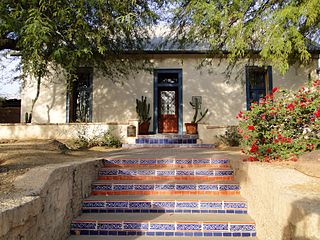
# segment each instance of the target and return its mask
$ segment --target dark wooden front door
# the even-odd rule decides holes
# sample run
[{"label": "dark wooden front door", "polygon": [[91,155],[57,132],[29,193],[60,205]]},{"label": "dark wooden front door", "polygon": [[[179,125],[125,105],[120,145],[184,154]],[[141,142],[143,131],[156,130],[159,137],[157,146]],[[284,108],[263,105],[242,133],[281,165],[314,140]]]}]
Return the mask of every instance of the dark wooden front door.
[{"label": "dark wooden front door", "polygon": [[177,133],[178,131],[178,88],[174,87],[161,87],[163,88],[159,88],[158,95],[158,100],[159,98],[158,105],[159,103],[158,110],[158,117],[159,115],[158,122],[159,132],[162,133]]}]

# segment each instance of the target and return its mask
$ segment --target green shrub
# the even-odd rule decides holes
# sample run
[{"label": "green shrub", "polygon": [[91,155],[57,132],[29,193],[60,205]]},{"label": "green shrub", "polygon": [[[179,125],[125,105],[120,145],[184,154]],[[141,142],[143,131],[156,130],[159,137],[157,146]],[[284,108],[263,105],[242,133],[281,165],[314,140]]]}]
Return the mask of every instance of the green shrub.
[{"label": "green shrub", "polygon": [[240,112],[237,117],[240,120],[239,125],[239,132],[242,136],[241,146],[244,153],[249,154],[249,160],[254,161],[266,161],[290,159],[296,159],[296,156],[307,151],[311,151],[320,146],[320,79],[307,84],[297,91],[281,90],[274,88],[271,94],[260,100],[259,104],[253,103],[250,111]]},{"label": "green shrub", "polygon": [[116,136],[112,133],[112,129],[107,131],[91,137],[86,128],[77,131],[77,138],[72,141],[72,148],[75,149],[81,149],[90,148],[95,146],[116,147],[116,148],[121,147],[122,143],[121,138],[117,136]]},{"label": "green shrub", "polygon": [[102,138],[100,140],[100,146],[115,147],[117,148],[122,146],[122,142],[120,138],[112,134],[112,133],[109,129],[107,132],[103,134]]},{"label": "green shrub", "polygon": [[224,135],[219,135],[218,138],[221,142],[229,146],[238,146],[240,145],[240,141],[242,137],[241,136],[238,132],[238,130],[237,126],[228,126],[226,130]]}]

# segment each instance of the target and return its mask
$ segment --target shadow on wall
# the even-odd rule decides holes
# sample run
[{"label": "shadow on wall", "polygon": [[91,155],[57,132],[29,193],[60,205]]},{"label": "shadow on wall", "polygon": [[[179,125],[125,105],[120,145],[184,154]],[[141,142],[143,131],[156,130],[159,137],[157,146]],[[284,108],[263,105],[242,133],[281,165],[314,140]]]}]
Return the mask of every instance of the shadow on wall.
[{"label": "shadow on wall", "polygon": [[303,199],[296,201],[292,203],[292,208],[291,213],[288,219],[288,225],[284,228],[283,233],[281,240],[313,240],[320,239],[320,198],[303,198]]}]

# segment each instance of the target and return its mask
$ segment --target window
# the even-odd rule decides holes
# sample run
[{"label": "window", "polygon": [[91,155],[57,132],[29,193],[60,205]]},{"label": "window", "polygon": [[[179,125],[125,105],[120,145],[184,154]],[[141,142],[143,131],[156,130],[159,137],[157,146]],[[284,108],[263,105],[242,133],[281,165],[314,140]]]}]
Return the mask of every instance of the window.
[{"label": "window", "polygon": [[251,102],[255,102],[259,103],[260,98],[262,98],[266,96],[266,94],[271,93],[272,89],[272,70],[271,66],[265,67],[251,66],[247,66],[246,69],[246,79],[247,105],[247,109],[250,109]]},{"label": "window", "polygon": [[76,80],[71,83],[70,90],[68,96],[68,105],[67,103],[69,114],[68,112],[69,122],[92,122],[92,86],[93,68],[79,68],[77,75],[78,76],[77,80]]}]

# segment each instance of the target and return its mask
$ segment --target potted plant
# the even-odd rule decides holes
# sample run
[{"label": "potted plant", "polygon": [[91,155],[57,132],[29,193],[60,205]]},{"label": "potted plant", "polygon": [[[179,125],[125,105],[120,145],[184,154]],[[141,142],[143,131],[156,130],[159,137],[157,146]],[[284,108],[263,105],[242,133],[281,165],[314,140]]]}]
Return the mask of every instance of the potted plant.
[{"label": "potted plant", "polygon": [[136,111],[138,115],[139,120],[138,133],[139,134],[144,135],[148,134],[150,123],[151,118],[150,113],[150,103],[147,103],[147,97],[141,96],[141,100],[137,99],[136,100]]},{"label": "potted plant", "polygon": [[[187,134],[197,134],[198,124],[206,115],[208,113],[208,109],[207,109],[203,112],[201,109],[201,104],[199,100],[200,99],[195,98],[194,101],[188,103],[192,106],[194,110],[195,108],[195,112],[192,120],[191,123],[185,123],[186,131]],[[200,116],[198,119],[198,114],[200,114]]]}]

